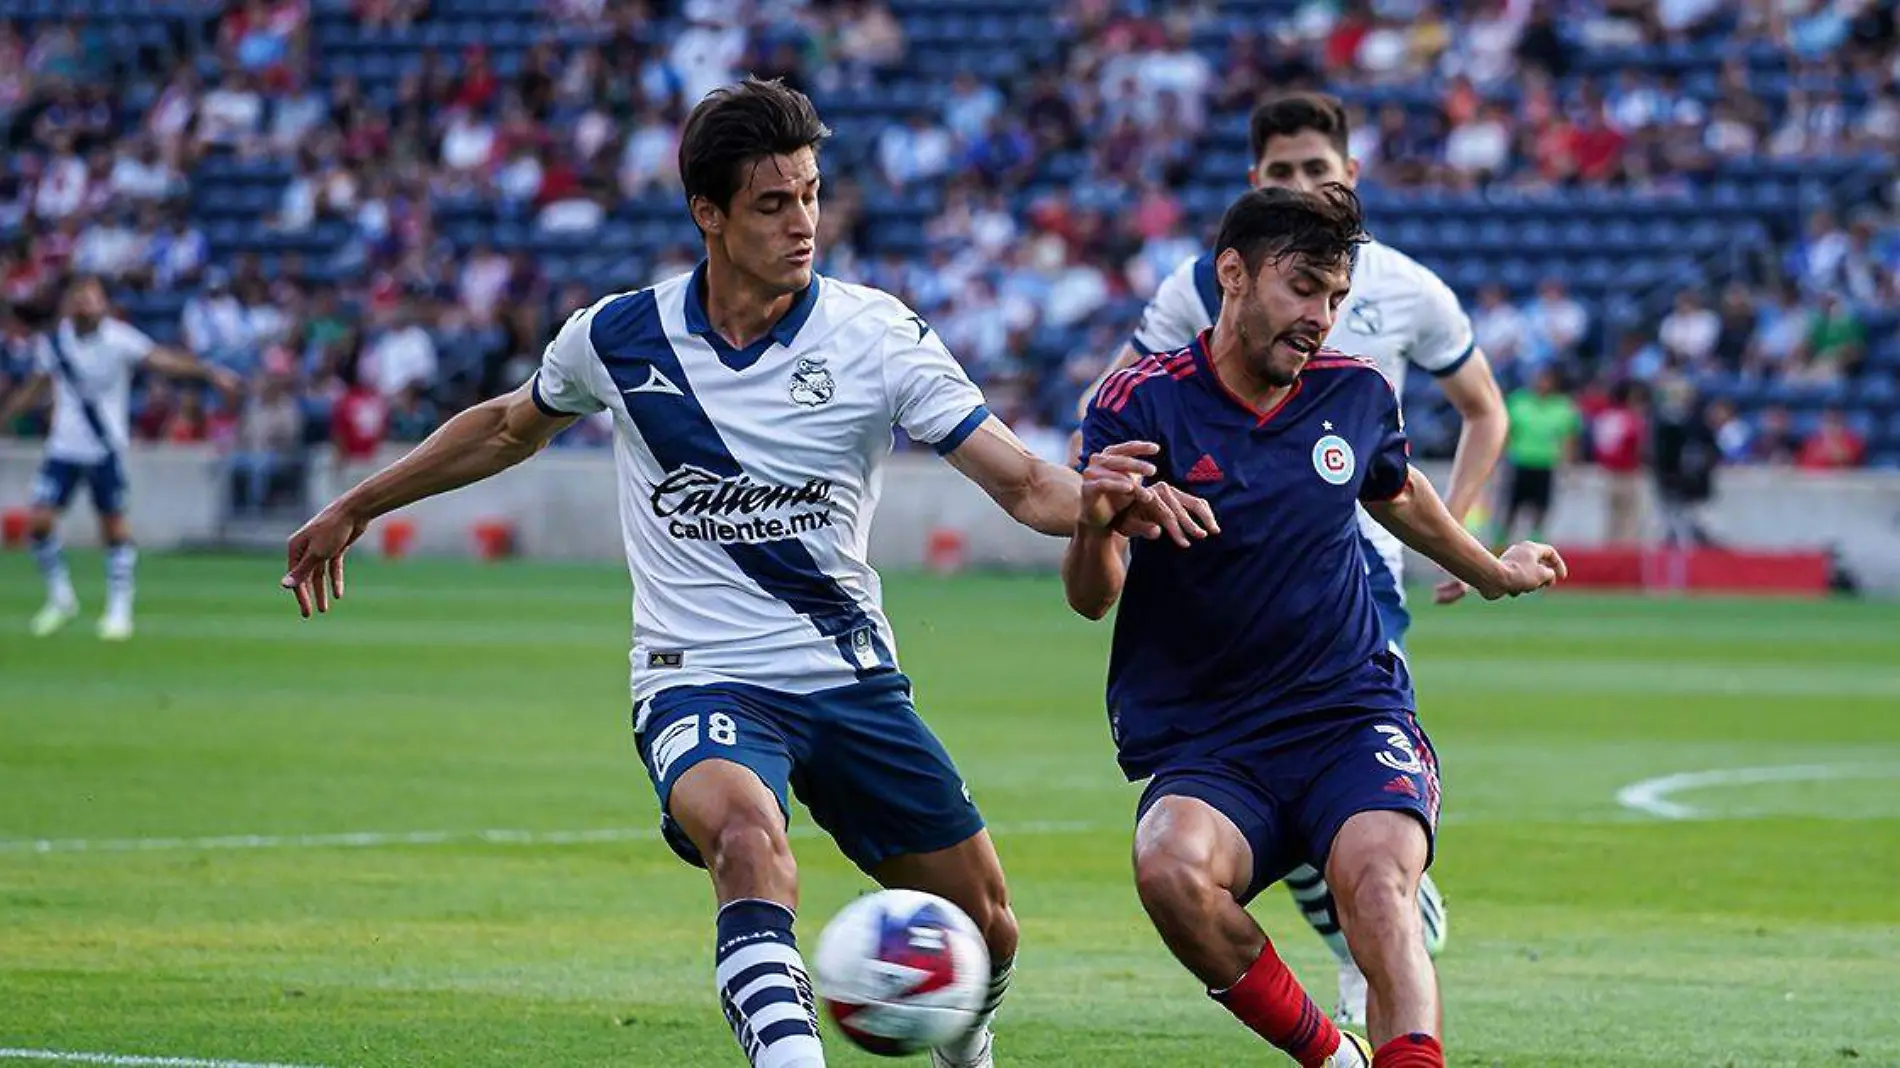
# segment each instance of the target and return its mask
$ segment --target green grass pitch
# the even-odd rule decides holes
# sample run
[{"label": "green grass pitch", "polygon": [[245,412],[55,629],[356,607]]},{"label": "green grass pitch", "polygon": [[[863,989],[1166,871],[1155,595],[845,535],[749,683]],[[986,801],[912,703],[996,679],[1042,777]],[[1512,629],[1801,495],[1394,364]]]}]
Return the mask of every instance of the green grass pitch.
[{"label": "green grass pitch", "polygon": [[[618,568],[363,561],[337,614],[301,622],[268,559],[149,558],[141,568],[140,635],[127,646],[101,645],[89,628],[100,599],[97,557],[74,558],[88,615],[46,642],[24,635],[41,590],[29,558],[0,555],[0,1048],[159,1056],[330,1066],[738,1066],[710,984],[709,887],[654,838],[654,800],[627,736],[627,581]],[[1424,717],[1445,767],[1445,818],[1436,873],[1450,901],[1452,940],[1442,960],[1452,1065],[1542,1068],[1900,1065],[1900,605],[1641,600],[1557,595],[1504,605],[1421,606],[1412,644]],[[1133,900],[1126,855],[1135,790],[1115,773],[1099,703],[1108,629],[1070,618],[1048,578],[893,576],[886,597],[924,713],[949,744],[997,833],[1025,931],[1019,983],[999,1028],[1002,1066],[1193,1066],[1285,1063],[1226,1018],[1168,958]],[[807,943],[832,910],[867,886],[798,818]],[[1324,1005],[1333,1000],[1330,961],[1277,889],[1254,908]],[[1623,787],[1680,773],[1770,768],[1654,796],[1698,818],[1666,819],[1618,804]],[[885,1064],[832,1042],[834,1065]]]}]

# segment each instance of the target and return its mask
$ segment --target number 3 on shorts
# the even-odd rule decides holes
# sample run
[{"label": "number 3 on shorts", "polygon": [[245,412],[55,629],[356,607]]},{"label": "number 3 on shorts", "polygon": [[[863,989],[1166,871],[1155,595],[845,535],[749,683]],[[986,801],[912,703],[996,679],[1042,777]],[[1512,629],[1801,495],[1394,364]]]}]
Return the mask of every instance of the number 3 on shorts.
[{"label": "number 3 on shorts", "polygon": [[1373,728],[1384,737],[1389,749],[1378,752],[1375,757],[1380,763],[1401,773],[1414,775],[1422,773],[1423,767],[1413,742],[1400,727],[1389,724],[1381,724]]}]

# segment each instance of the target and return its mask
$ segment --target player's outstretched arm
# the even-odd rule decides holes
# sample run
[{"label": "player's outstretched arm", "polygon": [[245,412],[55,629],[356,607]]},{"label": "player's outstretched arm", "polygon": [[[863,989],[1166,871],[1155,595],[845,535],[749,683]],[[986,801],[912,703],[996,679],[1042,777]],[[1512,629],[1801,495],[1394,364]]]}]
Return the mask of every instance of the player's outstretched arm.
[{"label": "player's outstretched arm", "polygon": [[201,380],[228,394],[235,394],[242,389],[242,379],[231,371],[209,364],[182,350],[166,346],[155,346],[141,361],[148,367],[170,377]]},{"label": "player's outstretched arm", "polygon": [[415,502],[488,478],[533,456],[576,417],[551,415],[535,402],[532,384],[525,384],[512,393],[480,403],[456,415],[405,456],[338,497],[292,536],[288,545],[288,569],[280,584],[294,592],[302,616],[327,611],[330,599],[343,596],[343,555],[374,519]]},{"label": "player's outstretched arm", "polygon": [[1530,541],[1513,546],[1500,556],[1495,556],[1453,516],[1421,471],[1410,467],[1404,487],[1391,500],[1363,502],[1373,518],[1397,536],[1401,541],[1440,565],[1489,600],[1530,592],[1550,585],[1567,576],[1566,566],[1554,548]]},{"label": "player's outstretched arm", "polygon": [[945,456],[951,465],[981,488],[1016,521],[1042,533],[1057,537],[1072,532],[1080,506],[1080,478],[1074,472],[1036,457],[1000,419],[990,415],[963,443]]}]

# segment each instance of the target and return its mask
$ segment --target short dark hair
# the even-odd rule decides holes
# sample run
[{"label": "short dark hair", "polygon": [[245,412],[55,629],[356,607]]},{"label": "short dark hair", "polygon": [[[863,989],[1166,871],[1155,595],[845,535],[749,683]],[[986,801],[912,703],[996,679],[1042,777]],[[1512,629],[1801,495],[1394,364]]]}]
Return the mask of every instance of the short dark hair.
[{"label": "short dark hair", "polygon": [[1350,188],[1338,183],[1328,183],[1311,193],[1279,188],[1250,190],[1234,202],[1224,213],[1214,251],[1216,256],[1231,248],[1239,252],[1250,275],[1256,273],[1263,262],[1294,255],[1319,265],[1351,264],[1358,246],[1371,239],[1364,229],[1361,204]]},{"label": "short dark hair", "polygon": [[764,158],[814,147],[831,135],[807,96],[776,79],[765,81],[749,77],[741,83],[713,90],[692,109],[684,124],[678,155],[680,177],[687,200],[702,196],[723,210],[729,209],[733,197],[744,185],[743,168]]},{"label": "short dark hair", "polygon": [[1320,92],[1300,91],[1273,96],[1259,104],[1252,113],[1250,121],[1251,163],[1260,160],[1270,138],[1290,136],[1309,130],[1324,135],[1343,158],[1349,155],[1350,123],[1343,103],[1339,98]]}]

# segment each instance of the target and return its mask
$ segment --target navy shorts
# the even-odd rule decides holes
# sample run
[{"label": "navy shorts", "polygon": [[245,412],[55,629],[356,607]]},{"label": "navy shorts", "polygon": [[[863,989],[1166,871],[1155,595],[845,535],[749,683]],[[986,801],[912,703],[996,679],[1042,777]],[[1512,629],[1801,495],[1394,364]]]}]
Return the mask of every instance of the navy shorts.
[{"label": "navy shorts", "polygon": [[1334,840],[1345,822],[1359,812],[1389,810],[1413,814],[1427,832],[1429,868],[1439,812],[1440,782],[1436,757],[1414,714],[1402,713],[1364,713],[1351,719],[1313,726],[1293,736],[1273,736],[1211,756],[1186,757],[1157,769],[1139,802],[1137,821],[1162,797],[1183,796],[1205,801],[1232,821],[1248,842],[1253,856],[1253,880],[1237,898],[1244,904],[1303,863],[1323,872]]},{"label": "navy shorts", "polygon": [[64,511],[70,504],[82,480],[88,487],[96,512],[105,517],[123,514],[126,486],[118,462],[111,458],[91,463],[75,462],[48,457],[43,463],[36,480],[33,498],[34,506]]},{"label": "navy shorts", "polygon": [[975,835],[985,825],[950,757],[913,707],[910,680],[900,673],[891,673],[802,696],[734,682],[670,688],[648,699],[634,740],[660,799],[664,839],[682,859],[703,868],[705,860],[667,811],[672,786],[692,767],[707,759],[725,759],[749,768],[773,791],[789,824],[788,787],[851,861],[867,872],[889,858],[946,849]]}]

